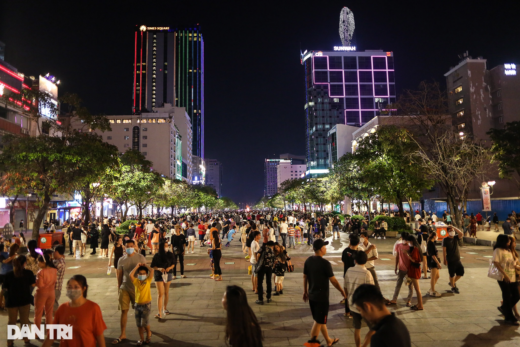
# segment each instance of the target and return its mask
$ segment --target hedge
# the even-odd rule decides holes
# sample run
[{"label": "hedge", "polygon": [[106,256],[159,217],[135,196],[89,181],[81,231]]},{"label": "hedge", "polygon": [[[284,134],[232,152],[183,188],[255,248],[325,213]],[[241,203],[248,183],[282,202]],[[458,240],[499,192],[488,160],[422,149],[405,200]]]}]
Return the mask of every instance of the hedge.
[{"label": "hedge", "polygon": [[381,223],[384,219],[387,223],[388,225],[388,231],[408,232],[412,232],[410,228],[402,217],[393,217],[383,216],[377,215],[370,223],[369,228],[370,230],[374,230],[375,221],[379,221]]},{"label": "hedge", "polygon": [[354,219],[362,221],[365,220],[365,217],[361,215],[353,215],[351,218],[352,221]]},{"label": "hedge", "polygon": [[126,220],[126,221],[122,223],[116,228],[116,232],[119,234],[125,234],[129,232],[129,228],[131,224],[132,223],[136,224],[139,222],[136,220]]}]

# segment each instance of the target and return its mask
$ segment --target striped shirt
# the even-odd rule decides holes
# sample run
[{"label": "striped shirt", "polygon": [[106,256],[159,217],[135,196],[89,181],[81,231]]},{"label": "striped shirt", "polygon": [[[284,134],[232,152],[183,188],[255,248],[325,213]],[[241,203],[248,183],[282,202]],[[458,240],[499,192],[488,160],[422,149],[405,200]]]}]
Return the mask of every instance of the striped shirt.
[{"label": "striped shirt", "polygon": [[57,290],[61,290],[62,288],[63,281],[65,272],[65,259],[63,258],[59,258],[61,259],[57,259],[53,260],[55,267],[56,265],[57,271],[57,280],[55,285],[55,289]]},{"label": "striped shirt", "polygon": [[344,278],[344,286],[347,290],[350,310],[356,313],[360,313],[352,302],[352,298],[355,291],[360,285],[365,284],[370,284],[374,285],[374,281],[372,275],[366,268],[364,265],[356,265],[348,269]]},{"label": "striped shirt", "polygon": [[289,227],[288,230],[288,236],[295,236],[295,229],[293,227]]}]

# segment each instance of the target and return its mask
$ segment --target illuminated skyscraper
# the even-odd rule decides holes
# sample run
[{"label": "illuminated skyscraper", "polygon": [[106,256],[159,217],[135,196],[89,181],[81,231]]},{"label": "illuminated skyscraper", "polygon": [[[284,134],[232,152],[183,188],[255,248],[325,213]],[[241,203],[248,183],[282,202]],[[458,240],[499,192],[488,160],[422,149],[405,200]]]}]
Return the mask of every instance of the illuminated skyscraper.
[{"label": "illuminated skyscraper", "polygon": [[204,44],[200,26],[184,29],[173,29],[169,27],[150,27],[143,25],[136,27],[135,33],[133,97],[133,113],[152,112],[154,108],[162,107],[167,104],[185,108],[191,120],[193,132],[193,141],[192,154],[204,158]]}]

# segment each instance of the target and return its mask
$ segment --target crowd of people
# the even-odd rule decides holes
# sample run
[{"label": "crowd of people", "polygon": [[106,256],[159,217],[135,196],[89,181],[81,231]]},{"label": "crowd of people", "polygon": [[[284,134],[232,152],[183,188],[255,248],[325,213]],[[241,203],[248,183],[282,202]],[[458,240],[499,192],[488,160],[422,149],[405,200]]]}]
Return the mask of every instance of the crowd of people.
[{"label": "crowd of people", "polygon": [[[108,274],[115,268],[116,272],[121,331],[118,338],[110,342],[115,345],[127,340],[128,315],[132,307],[139,338],[137,345],[149,344],[152,340],[149,315],[161,320],[171,313],[168,309],[170,283],[179,276],[184,279],[184,256],[206,249],[211,267],[210,279],[222,281],[222,252],[238,238],[251,274],[251,289],[256,295],[256,305],[270,304],[275,296],[284,295],[284,273],[295,271],[289,252],[298,245],[308,245],[298,250],[314,252],[305,262],[303,270],[303,300],[308,301],[314,322],[307,346],[320,346],[318,338],[321,333],[328,347],[334,345],[340,340],[329,335],[326,326],[329,308],[329,289],[330,283],[341,293],[345,307],[345,316],[353,320],[355,346],[380,345],[390,338],[399,346],[411,346],[410,337],[404,324],[388,309],[396,303],[403,283],[409,288],[405,304],[413,311],[425,310],[419,283],[421,279],[430,279],[430,288],[427,293],[431,297],[442,297],[436,289],[442,265],[448,268],[450,292],[460,294],[457,282],[465,275],[460,253],[464,231],[448,224],[447,237],[442,240],[442,258],[437,249],[438,238],[433,218],[417,218],[414,233],[403,233],[394,246],[396,284],[391,298],[384,297],[378,280],[375,263],[379,256],[374,239],[385,239],[388,228],[387,222],[373,223],[374,232],[370,234],[367,220],[346,218],[343,224],[337,216],[308,213],[232,212],[211,214],[188,214],[170,219],[144,219],[131,224],[122,234],[115,231],[119,223],[113,219],[87,225],[80,220],[65,224],[63,231],[68,235],[69,255],[82,259],[89,243],[93,255],[97,255],[96,248],[102,248],[99,257],[108,258]],[[0,304],[8,309],[9,324],[29,324],[30,306],[34,305],[34,324],[72,324],[75,333],[91,345],[105,346],[103,333],[106,328],[99,306],[87,298],[87,279],[80,275],[74,275],[66,282],[66,296],[71,300],[58,306],[65,275],[65,244],[45,251],[38,249],[36,240],[26,241],[20,237],[15,243],[0,242],[0,256],[2,260]],[[497,237],[492,264],[502,295],[502,302],[498,308],[508,323],[518,325],[519,316],[516,305],[520,298],[518,283],[520,267],[515,238],[506,233]],[[262,346],[262,334],[258,321],[248,304],[245,289],[228,285],[221,303],[227,312],[226,341],[233,346]],[[340,239],[340,231],[347,231],[348,244],[341,256],[344,267],[343,285],[335,276],[330,262],[324,258],[327,252],[328,238]],[[361,339],[362,321],[369,323],[369,333]],[[51,346],[54,340],[47,336],[43,346]],[[19,254],[20,246],[27,246],[27,254]],[[151,281],[155,282],[156,292],[152,293]],[[82,318],[78,320],[75,316],[80,309]],[[414,291],[417,299],[412,303]]]}]

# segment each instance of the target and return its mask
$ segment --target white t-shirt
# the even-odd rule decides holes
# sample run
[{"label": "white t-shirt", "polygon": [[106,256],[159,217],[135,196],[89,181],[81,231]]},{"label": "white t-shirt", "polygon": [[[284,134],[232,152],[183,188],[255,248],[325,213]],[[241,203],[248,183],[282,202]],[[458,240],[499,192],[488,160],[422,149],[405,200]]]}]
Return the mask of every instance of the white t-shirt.
[{"label": "white t-shirt", "polygon": [[288,226],[287,223],[281,223],[279,227],[280,227],[280,233],[283,234],[287,234],[288,230]]},{"label": "white t-shirt", "polygon": [[[367,254],[367,258],[376,257],[378,257],[378,253],[376,248],[374,248],[369,252]],[[372,261],[367,261],[366,265],[365,265],[367,269],[373,268],[374,266],[374,260],[370,260]],[[364,248],[362,249],[365,250],[369,248],[372,245],[369,241],[368,244],[365,246],[364,244],[360,246],[359,247],[358,249]]]},{"label": "white t-shirt", "polygon": [[257,263],[256,257],[256,253],[258,252],[260,248],[259,243],[255,240],[253,240],[251,244],[251,254],[250,263],[254,265],[255,264]]},{"label": "white t-shirt", "polygon": [[152,223],[150,223],[146,225],[146,230],[147,234],[151,234],[154,229],[154,224]]},{"label": "white t-shirt", "polygon": [[295,222],[295,217],[293,216],[289,216],[288,219],[289,224],[294,224]]}]

